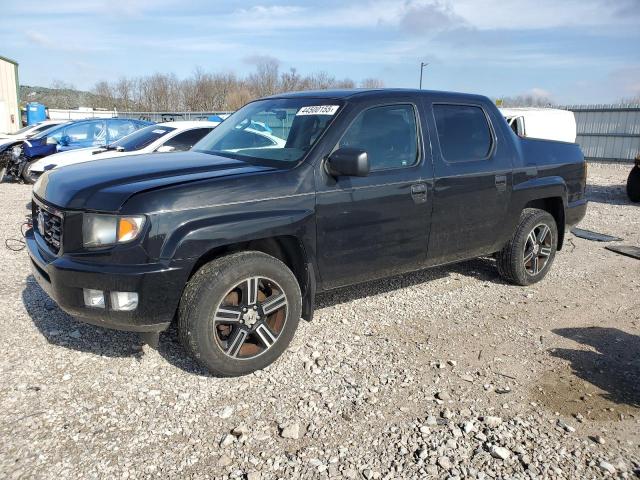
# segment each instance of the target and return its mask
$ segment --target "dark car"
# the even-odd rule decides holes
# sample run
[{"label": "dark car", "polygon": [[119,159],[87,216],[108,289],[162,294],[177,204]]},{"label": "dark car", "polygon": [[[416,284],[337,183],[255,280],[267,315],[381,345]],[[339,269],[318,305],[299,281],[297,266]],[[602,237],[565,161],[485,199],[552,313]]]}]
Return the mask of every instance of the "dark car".
[{"label": "dark car", "polygon": [[152,122],[121,118],[92,118],[69,122],[42,132],[24,141],[18,150],[14,146],[13,158],[8,161],[6,174],[15,179],[29,183],[33,183],[26,173],[29,165],[39,159],[55,153],[80,148],[102,146],[109,144],[132,133],[141,128],[152,125]]},{"label": "dark car", "polygon": [[[576,144],[516,137],[492,102],[483,96],[415,90],[347,90],[287,94],[255,101],[240,109],[186,153],[138,156],[136,162],[114,159],[45,172],[33,188],[33,227],[26,235],[34,275],[44,290],[66,311],[98,326],[142,332],[153,341],[175,318],[181,340],[191,355],[215,374],[229,376],[245,374],[269,365],[287,348],[301,318],[312,320],[315,292],[484,255],[495,255],[498,272],[512,284],[527,285],[540,281],[548,272],[558,249],[562,248],[565,229],[581,220],[586,210],[584,157]],[[266,124],[279,142],[259,143],[252,132],[254,121]]]}]

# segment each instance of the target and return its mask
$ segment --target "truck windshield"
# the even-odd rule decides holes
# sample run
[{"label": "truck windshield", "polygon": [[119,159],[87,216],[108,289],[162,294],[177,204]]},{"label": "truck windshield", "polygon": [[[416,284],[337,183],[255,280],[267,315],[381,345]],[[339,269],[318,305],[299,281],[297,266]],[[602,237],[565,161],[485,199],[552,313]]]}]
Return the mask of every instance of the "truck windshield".
[{"label": "truck windshield", "polygon": [[289,98],[287,99],[267,99],[250,103],[229,117],[192,148],[196,151],[250,161],[298,163],[315,144],[340,109],[342,103],[332,99],[302,98]]},{"label": "truck windshield", "polygon": [[107,146],[108,150],[120,148],[119,147],[125,151],[134,151],[142,149],[146,147],[158,139],[166,135],[170,132],[176,129],[172,127],[152,125],[136,131]]}]

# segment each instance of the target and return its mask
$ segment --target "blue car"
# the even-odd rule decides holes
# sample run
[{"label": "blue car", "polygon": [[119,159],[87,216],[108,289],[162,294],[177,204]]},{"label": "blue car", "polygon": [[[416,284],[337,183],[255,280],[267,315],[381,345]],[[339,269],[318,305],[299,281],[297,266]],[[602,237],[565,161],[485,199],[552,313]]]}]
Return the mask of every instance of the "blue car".
[{"label": "blue car", "polygon": [[62,151],[90,147],[100,147],[114,142],[140,129],[153,124],[152,122],[120,118],[94,119],[75,120],[42,132],[26,140],[19,146],[13,147],[11,156],[6,163],[6,176],[15,180],[29,182],[24,174],[30,164],[43,157]]},{"label": "blue car", "polygon": [[22,153],[29,161],[36,158],[40,158],[58,152],[79,148],[103,146],[113,142],[139,129],[153,124],[150,122],[128,119],[114,118],[110,119],[89,119],[73,121],[51,129],[33,137],[23,143]]}]

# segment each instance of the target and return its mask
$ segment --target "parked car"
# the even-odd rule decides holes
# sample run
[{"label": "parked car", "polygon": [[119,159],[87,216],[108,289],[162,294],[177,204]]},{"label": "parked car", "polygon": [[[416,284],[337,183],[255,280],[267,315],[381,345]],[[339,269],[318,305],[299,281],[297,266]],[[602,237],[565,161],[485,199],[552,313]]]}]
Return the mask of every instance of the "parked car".
[{"label": "parked car", "polygon": [[58,152],[86,147],[94,147],[106,145],[152,123],[138,120],[114,118],[110,119],[95,118],[68,122],[55,128],[50,129],[40,133],[12,148],[12,155],[7,164],[6,176],[15,180],[29,182],[26,172],[30,164],[41,158]]},{"label": "parked car", "polygon": [[26,139],[30,138],[35,135],[65,122],[58,120],[48,120],[30,125],[23,128],[14,133],[8,134],[0,134],[0,183],[4,178],[7,166],[7,165],[12,156],[12,147],[19,145]]},{"label": "parked car", "polygon": [[13,133],[6,133],[0,134],[0,148],[7,143],[20,142],[56,125],[57,125],[67,122],[63,120],[47,120],[26,126]]},{"label": "parked car", "polygon": [[[265,367],[280,357],[294,335],[300,318],[312,320],[316,292],[479,256],[495,255],[498,273],[515,285],[529,285],[544,279],[563,244],[565,229],[581,220],[586,213],[586,167],[579,145],[517,137],[492,102],[483,96],[440,92],[383,89],[292,93],[254,101],[233,114],[189,151],[170,155],[148,154],[126,163],[111,159],[44,172],[33,188],[33,228],[25,233],[34,276],[43,289],[67,312],[95,325],[139,332],[152,344],[176,317],[179,336],[188,352],[215,375],[243,375]],[[253,119],[273,115],[284,120],[281,146],[255,145],[253,135],[243,135]]]},{"label": "parked car", "polygon": [[103,147],[79,149],[57,153],[43,158],[30,164],[25,173],[25,177],[29,183],[34,183],[44,171],[79,163],[117,157],[143,154],[157,152],[162,153],[189,150],[203,137],[212,131],[220,123],[205,121],[176,121],[147,126]]},{"label": "parked car", "polygon": [[575,116],[573,112],[566,110],[547,108],[501,108],[500,110],[515,133],[521,137],[525,137],[561,141],[575,143],[576,139],[577,131]]},{"label": "parked car", "polygon": [[635,163],[629,174],[627,181],[626,189],[628,197],[632,202],[640,202],[640,154],[635,157]]}]

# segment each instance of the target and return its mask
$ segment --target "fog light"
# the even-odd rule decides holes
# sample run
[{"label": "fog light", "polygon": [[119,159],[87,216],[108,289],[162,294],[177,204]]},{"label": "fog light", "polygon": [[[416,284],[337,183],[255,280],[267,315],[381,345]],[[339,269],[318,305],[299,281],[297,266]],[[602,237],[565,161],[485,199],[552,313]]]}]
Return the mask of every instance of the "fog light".
[{"label": "fog light", "polygon": [[96,308],[105,308],[105,300],[103,291],[99,290],[87,289],[83,289],[84,302],[86,306]]},{"label": "fog light", "polygon": [[134,292],[111,292],[110,296],[111,302],[111,306],[113,310],[126,311],[131,311],[137,308],[138,302],[138,293]]}]

